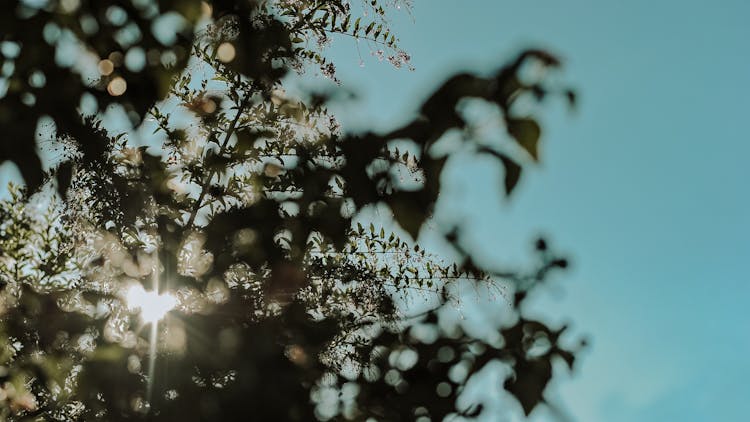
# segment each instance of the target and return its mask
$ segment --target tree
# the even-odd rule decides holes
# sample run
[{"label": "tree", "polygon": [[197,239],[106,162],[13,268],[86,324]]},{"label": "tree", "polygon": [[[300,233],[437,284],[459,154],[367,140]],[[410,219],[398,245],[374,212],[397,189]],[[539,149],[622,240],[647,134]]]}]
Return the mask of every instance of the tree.
[{"label": "tree", "polygon": [[[490,362],[502,362],[515,373],[503,385],[527,414],[543,401],[555,358],[573,366],[574,351],[560,344],[561,332],[522,314],[526,293],[567,262],[538,241],[539,266],[524,273],[481,269],[461,243],[461,226],[446,229],[445,238],[459,253],[456,262],[442,263],[414,242],[439,198],[442,168],[452,153],[437,153],[434,146],[446,132],[472,130],[458,104],[476,98],[499,109],[514,146],[484,145],[466,136],[463,142],[478,153],[495,157],[505,170],[502,185],[510,196],[526,163],[536,161],[541,130],[533,116],[518,115],[514,106],[519,98],[543,99],[550,93],[574,94],[526,77],[526,66],[559,67],[558,59],[543,50],[526,50],[489,77],[463,73],[451,77],[423,102],[418,119],[386,133],[343,133],[326,107],[329,95],[313,92],[294,99],[283,90],[286,75],[314,67],[335,80],[335,68],[320,48],[330,36],[342,35],[370,41],[397,67],[409,62],[388,28],[387,7],[376,0],[353,6],[345,0],[273,1],[216,0],[210,3],[191,1],[14,1],[3,19],[2,70],[7,91],[0,99],[0,123],[3,129],[0,157],[17,163],[27,185],[0,204],[0,281],[2,285],[2,416],[10,420],[146,419],[151,420],[245,420],[250,413],[263,420],[362,419],[392,420],[480,415],[482,404],[457,400],[468,381]],[[510,287],[514,317],[499,329],[497,340],[475,338],[440,321],[441,309],[450,302],[457,283]],[[128,141],[128,131],[114,133],[99,121],[106,106],[123,110],[134,130],[155,121],[149,147]],[[410,240],[358,219],[363,208],[386,205]],[[54,137],[45,147],[58,153],[47,173],[31,142],[40,133],[40,121],[52,122]],[[432,308],[411,314],[407,299],[412,290],[431,292]],[[85,59],[96,66],[97,76],[87,81]],[[66,53],[79,55],[80,63],[68,63]]]}]

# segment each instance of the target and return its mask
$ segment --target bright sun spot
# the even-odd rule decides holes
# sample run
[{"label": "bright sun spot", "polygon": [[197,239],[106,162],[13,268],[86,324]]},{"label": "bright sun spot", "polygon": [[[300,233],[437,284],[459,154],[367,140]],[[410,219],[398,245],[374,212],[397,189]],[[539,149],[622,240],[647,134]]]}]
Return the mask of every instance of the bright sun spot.
[{"label": "bright sun spot", "polygon": [[144,322],[149,323],[157,322],[161,319],[171,310],[176,306],[177,302],[175,297],[167,293],[161,295],[154,291],[147,291],[140,285],[134,285],[127,291],[126,298],[128,307],[132,310],[139,310],[142,318]]}]

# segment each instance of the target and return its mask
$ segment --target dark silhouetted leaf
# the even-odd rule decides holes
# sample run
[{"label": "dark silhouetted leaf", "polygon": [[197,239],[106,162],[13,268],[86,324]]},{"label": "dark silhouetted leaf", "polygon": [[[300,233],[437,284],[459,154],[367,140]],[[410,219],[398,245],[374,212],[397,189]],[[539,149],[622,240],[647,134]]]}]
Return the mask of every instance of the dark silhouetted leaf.
[{"label": "dark silhouetted leaf", "polygon": [[541,133],[541,130],[537,122],[531,119],[525,118],[516,119],[512,118],[507,120],[507,128],[509,133],[518,143],[524,150],[526,150],[535,161],[539,160],[538,151],[538,145]]}]

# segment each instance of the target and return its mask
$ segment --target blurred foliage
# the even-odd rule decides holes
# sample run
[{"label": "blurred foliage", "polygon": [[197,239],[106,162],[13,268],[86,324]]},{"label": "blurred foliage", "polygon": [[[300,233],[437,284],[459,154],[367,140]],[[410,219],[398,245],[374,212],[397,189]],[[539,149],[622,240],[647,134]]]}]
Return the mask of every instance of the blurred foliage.
[{"label": "blurred foliage", "polygon": [[[315,69],[336,82],[335,67],[323,54],[330,37],[343,36],[365,41],[375,55],[397,67],[410,66],[388,24],[388,11],[410,6],[407,1],[283,0],[164,0],[10,0],[0,18],[0,160],[11,160],[20,168],[27,188],[11,188],[11,199],[0,203],[0,417],[6,420],[245,420],[250,414],[262,420],[400,420],[479,416],[486,406],[461,395],[472,378],[491,363],[504,364],[511,373],[502,386],[527,415],[544,401],[556,359],[573,368],[575,347],[561,344],[562,331],[525,316],[522,305],[529,291],[568,263],[537,242],[538,266],[526,272],[481,268],[461,242],[462,226],[446,228],[442,233],[459,258],[446,264],[414,243],[439,199],[442,168],[459,148],[492,157],[504,168],[503,191],[510,196],[526,166],[538,160],[541,129],[534,116],[521,113],[519,103],[544,100],[551,92],[574,101],[573,92],[550,85],[544,73],[559,68],[559,60],[548,52],[528,49],[490,75],[458,74],[448,79],[425,101],[414,121],[386,133],[344,133],[327,109],[328,95],[312,92],[295,99],[283,89],[287,74]],[[491,338],[477,338],[443,317],[465,285],[511,292],[496,304],[510,313]],[[471,99],[498,109],[511,142],[494,144],[477,140],[461,106]],[[145,320],[127,294],[135,285],[174,298],[175,308],[158,322]],[[410,240],[372,224],[363,225],[362,210],[385,205]],[[133,132],[110,131],[99,119],[112,107],[125,113]],[[128,134],[154,128],[145,146],[129,140]],[[427,311],[413,312],[415,292],[426,295]],[[461,133],[459,144],[437,147],[449,132]],[[36,149],[57,153],[44,163]]]}]

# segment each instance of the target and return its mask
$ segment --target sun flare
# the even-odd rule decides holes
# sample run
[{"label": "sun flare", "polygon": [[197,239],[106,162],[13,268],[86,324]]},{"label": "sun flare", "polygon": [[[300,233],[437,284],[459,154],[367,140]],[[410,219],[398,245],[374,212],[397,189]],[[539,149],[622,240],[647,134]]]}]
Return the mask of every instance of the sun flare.
[{"label": "sun flare", "polygon": [[171,310],[177,305],[177,301],[175,297],[167,293],[163,294],[159,294],[155,291],[147,291],[140,285],[137,284],[129,288],[125,297],[127,305],[131,310],[138,310],[142,319],[145,323],[154,323],[160,320]]}]

